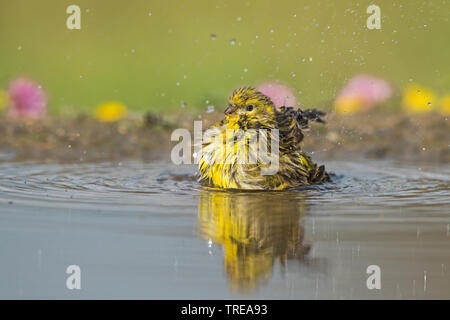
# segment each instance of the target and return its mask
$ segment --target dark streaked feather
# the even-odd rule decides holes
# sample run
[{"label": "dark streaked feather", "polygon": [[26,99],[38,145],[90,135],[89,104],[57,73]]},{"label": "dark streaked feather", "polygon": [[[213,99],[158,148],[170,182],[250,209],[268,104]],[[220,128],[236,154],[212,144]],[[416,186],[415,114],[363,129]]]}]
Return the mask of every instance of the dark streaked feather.
[{"label": "dark streaked feather", "polygon": [[308,109],[304,111],[300,109],[295,109],[292,107],[281,107],[278,112],[276,118],[278,125],[280,129],[280,135],[284,142],[292,141],[298,143],[302,141],[304,136],[302,131],[306,131],[309,127],[309,121],[315,121],[321,123],[326,123],[321,117],[325,116],[324,112],[314,109]]}]

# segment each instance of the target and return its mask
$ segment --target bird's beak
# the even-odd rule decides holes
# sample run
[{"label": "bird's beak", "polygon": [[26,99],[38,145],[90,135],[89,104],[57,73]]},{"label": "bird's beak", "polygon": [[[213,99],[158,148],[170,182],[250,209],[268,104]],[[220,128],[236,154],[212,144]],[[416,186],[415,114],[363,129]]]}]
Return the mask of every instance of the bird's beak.
[{"label": "bird's beak", "polygon": [[224,110],[225,115],[229,115],[235,112],[237,108],[235,105],[229,105],[225,110],[225,112]]}]

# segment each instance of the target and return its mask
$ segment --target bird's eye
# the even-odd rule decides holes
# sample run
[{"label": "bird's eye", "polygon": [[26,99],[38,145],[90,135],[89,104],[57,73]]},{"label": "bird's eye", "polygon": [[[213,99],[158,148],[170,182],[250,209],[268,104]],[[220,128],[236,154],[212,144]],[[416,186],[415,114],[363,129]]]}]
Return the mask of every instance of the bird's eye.
[{"label": "bird's eye", "polygon": [[255,108],[254,107],[253,105],[248,105],[247,107],[246,105],[246,110],[250,112],[251,111]]}]

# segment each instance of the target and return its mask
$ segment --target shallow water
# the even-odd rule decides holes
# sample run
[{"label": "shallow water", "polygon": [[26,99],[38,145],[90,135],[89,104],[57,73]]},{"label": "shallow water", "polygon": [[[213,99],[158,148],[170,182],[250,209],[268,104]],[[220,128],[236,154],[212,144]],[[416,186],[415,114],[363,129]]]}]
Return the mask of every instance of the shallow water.
[{"label": "shallow water", "polygon": [[[123,162],[119,163],[69,164],[0,163],[0,298],[187,298],[191,299],[250,298],[336,299],[349,298],[450,298],[450,166],[397,163],[365,160],[361,162],[341,162],[325,161],[328,170],[336,173],[333,183],[289,192],[271,193],[228,193],[202,190],[192,178],[196,168],[189,166],[176,166],[165,163]],[[81,290],[67,290],[66,285],[66,267],[77,264],[81,269]],[[381,289],[368,290],[366,269],[370,265],[379,265],[381,273]]]}]

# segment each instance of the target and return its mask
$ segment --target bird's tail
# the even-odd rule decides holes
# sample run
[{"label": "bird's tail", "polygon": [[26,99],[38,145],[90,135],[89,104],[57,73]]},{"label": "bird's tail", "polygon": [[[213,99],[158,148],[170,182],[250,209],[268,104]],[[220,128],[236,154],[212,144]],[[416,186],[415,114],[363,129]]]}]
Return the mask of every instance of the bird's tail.
[{"label": "bird's tail", "polygon": [[330,177],[326,171],[324,165],[320,165],[322,166],[315,166],[315,168],[314,169],[310,171],[309,180],[311,184],[318,184],[324,182],[331,181]]}]

